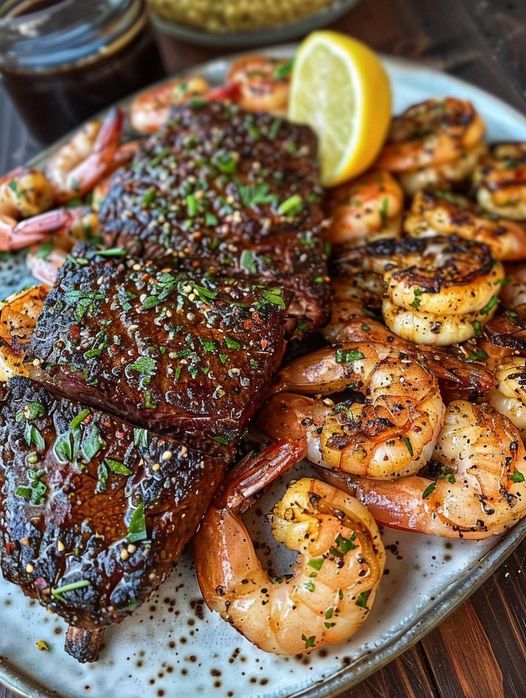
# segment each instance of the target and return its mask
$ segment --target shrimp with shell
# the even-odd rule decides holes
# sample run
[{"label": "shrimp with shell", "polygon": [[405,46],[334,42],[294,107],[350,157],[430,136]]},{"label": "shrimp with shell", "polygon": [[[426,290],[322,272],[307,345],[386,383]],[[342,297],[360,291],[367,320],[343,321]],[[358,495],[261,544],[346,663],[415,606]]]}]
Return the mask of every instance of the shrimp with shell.
[{"label": "shrimp with shell", "polygon": [[[417,356],[421,356],[438,380],[442,393],[452,399],[466,398],[472,394],[484,394],[494,386],[494,374],[479,362],[466,361],[466,357],[458,354],[453,348],[422,344],[416,345],[396,335],[380,321],[383,291],[383,281],[381,276],[373,273],[351,271],[340,267],[338,276],[332,279],[331,316],[328,323],[321,331],[324,338],[331,344],[350,342],[373,342],[404,349]],[[508,327],[504,331],[508,333]]]},{"label": "shrimp with shell", "polygon": [[155,133],[168,119],[171,108],[192,99],[204,97],[209,89],[208,83],[201,76],[189,76],[184,78],[169,81],[141,92],[133,101],[130,108],[130,121],[133,128],[140,133]]},{"label": "shrimp with shell", "polygon": [[274,507],[271,518],[272,532],[277,541],[298,553],[292,574],[273,579],[262,567],[240,514],[252,504],[252,497],[281,472],[298,455],[293,446],[287,451],[287,444],[277,444],[272,457],[261,467],[261,458],[245,462],[233,470],[209,509],[194,539],[194,559],[198,582],[207,605],[263,651],[285,655],[310,652],[324,646],[345,641],[357,631],[370,613],[385,565],[385,553],[376,523],[365,507],[351,496],[320,480],[305,478],[290,483],[285,494]]},{"label": "shrimp with shell", "polygon": [[290,86],[290,76],[292,68],[292,60],[284,58],[276,58],[260,55],[250,55],[241,57],[233,62],[227,74],[227,84],[238,87],[238,94],[236,100],[242,108],[252,111],[261,111],[281,115],[285,115],[287,111]]},{"label": "shrimp with shell", "polygon": [[416,344],[449,345],[464,341],[474,336],[478,328],[491,319],[498,305],[498,296],[505,274],[502,264],[494,259],[486,245],[452,235],[423,238],[382,239],[374,241],[363,247],[342,251],[336,264],[355,264],[363,269],[383,276],[385,288],[382,310],[384,319],[389,329],[397,335]]},{"label": "shrimp with shell", "polygon": [[486,404],[478,405],[465,401],[454,401],[448,406],[443,427],[427,472],[390,482],[361,478],[349,478],[339,473],[324,470],[322,475],[332,483],[359,498],[368,508],[378,522],[391,527],[450,538],[482,539],[505,532],[526,515],[526,451],[516,427],[505,417]]},{"label": "shrimp with shell", "polygon": [[[441,427],[445,409],[436,378],[423,359],[402,348],[380,344],[356,342],[327,347],[292,361],[279,372],[273,389],[275,393],[260,410],[257,421],[259,428],[274,440],[293,440],[302,445],[302,454],[313,463],[357,475],[383,479],[402,477],[418,471],[431,457]],[[348,396],[334,401],[327,396],[351,390]]]},{"label": "shrimp with shell", "polygon": [[334,245],[347,244],[360,244],[381,237],[399,237],[401,225],[404,196],[402,190],[394,177],[387,172],[377,171],[364,174],[331,190],[329,204],[331,218],[330,225],[326,234],[327,239]]},{"label": "shrimp with shell", "polygon": [[397,175],[405,192],[411,194],[426,187],[435,187],[448,188],[451,184],[465,180],[473,171],[486,150],[483,140],[485,129],[484,122],[470,102],[451,97],[439,99],[430,99],[411,106],[393,120],[387,141],[374,166]]},{"label": "shrimp with shell", "polygon": [[504,142],[492,145],[487,156],[483,158],[473,174],[473,182],[478,202],[481,207],[497,216],[518,221],[526,221],[526,142]]},{"label": "shrimp with shell", "polygon": [[432,237],[438,235],[456,235],[488,245],[494,258],[503,261],[514,261],[526,259],[526,224],[498,216],[487,211],[465,197],[447,191],[431,190],[422,190],[415,195],[410,211],[404,221],[404,231],[412,237]]}]

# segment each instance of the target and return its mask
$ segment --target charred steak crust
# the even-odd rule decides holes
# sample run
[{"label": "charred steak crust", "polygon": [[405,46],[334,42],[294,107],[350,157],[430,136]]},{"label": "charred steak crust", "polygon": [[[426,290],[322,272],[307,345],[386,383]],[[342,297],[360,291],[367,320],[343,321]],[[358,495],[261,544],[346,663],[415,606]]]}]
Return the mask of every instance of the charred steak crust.
[{"label": "charred steak crust", "polygon": [[326,261],[328,252],[322,239],[323,213],[321,207],[323,192],[319,184],[316,137],[309,127],[294,124],[269,114],[247,112],[227,102],[194,102],[174,109],[171,120],[140,149],[131,166],[117,172],[100,210],[103,237],[107,245],[121,245],[145,257],[172,255],[180,269],[228,274],[287,288],[292,292],[291,314],[299,320],[299,334],[325,322],[328,296]]},{"label": "charred steak crust", "polygon": [[119,249],[98,253],[81,244],[61,269],[55,286],[49,294],[31,340],[32,376],[56,394],[103,409],[156,432],[187,437],[194,447],[210,452],[211,447],[235,442],[260,403],[283,354],[286,293],[276,287],[264,288],[242,280],[216,279],[204,275],[197,280],[170,267],[122,256]]},{"label": "charred steak crust", "polygon": [[161,583],[193,533],[222,475],[227,458],[218,461],[197,453],[185,444],[138,429],[121,420],[54,396],[27,378],[14,378],[6,390],[1,406],[0,473],[0,556],[2,573],[6,579],[21,586],[24,592],[77,626],[92,628],[120,621],[129,614]]}]

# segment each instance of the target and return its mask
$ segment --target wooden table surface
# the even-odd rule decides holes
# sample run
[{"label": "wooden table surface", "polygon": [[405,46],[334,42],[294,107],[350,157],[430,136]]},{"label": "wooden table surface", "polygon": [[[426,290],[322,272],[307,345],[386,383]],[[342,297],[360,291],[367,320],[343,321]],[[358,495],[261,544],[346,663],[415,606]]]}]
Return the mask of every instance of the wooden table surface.
[{"label": "wooden table surface", "polygon": [[[438,696],[442,698],[506,698],[526,696],[526,580],[523,571],[526,555],[525,540],[494,575],[465,603],[424,639],[357,687],[340,694],[346,698],[398,698]],[[364,0],[335,24],[334,28],[361,38],[377,50],[413,59],[453,73],[482,87],[522,110],[526,111],[526,3],[495,0]],[[21,163],[40,149],[29,137],[0,88],[0,172]],[[163,50],[170,71],[212,58],[226,52],[163,41]],[[14,698],[12,693],[0,687],[0,698]]]}]

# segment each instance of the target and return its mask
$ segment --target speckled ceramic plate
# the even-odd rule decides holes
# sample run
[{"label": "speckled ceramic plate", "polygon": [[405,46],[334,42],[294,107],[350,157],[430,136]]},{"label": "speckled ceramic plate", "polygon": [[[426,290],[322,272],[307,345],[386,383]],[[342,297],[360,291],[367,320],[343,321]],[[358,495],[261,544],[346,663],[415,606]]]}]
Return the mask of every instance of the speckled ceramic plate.
[{"label": "speckled ceramic plate", "polygon": [[[18,589],[0,580],[0,679],[23,695],[35,698],[42,696],[145,698],[161,696],[228,698],[280,698],[288,696],[317,698],[330,695],[355,684],[399,654],[425,634],[478,587],[497,568],[526,534],[526,519],[502,537],[483,542],[452,541],[385,529],[383,538],[387,548],[387,569],[375,605],[366,625],[347,643],[303,657],[286,658],[269,655],[257,650],[203,605],[188,550],[153,600],[124,622],[108,631],[101,661],[83,667],[62,651],[65,624],[22,595]],[[395,112],[412,103],[432,96],[455,95],[472,100],[487,121],[490,139],[526,139],[526,118],[491,95],[451,77],[410,63],[384,59],[394,87]],[[275,502],[284,483],[279,483],[259,501],[249,520],[263,542],[259,549],[268,553],[269,536],[261,515]],[[1,295],[23,284],[17,256],[10,261],[11,269],[0,273]],[[212,82],[220,82],[228,67],[228,60],[219,60],[196,68]],[[39,652],[36,641],[45,639],[50,651]],[[276,55],[293,52],[293,47],[268,51]],[[280,559],[274,566],[286,572],[287,559]],[[45,153],[34,161],[38,165],[45,157]]]}]

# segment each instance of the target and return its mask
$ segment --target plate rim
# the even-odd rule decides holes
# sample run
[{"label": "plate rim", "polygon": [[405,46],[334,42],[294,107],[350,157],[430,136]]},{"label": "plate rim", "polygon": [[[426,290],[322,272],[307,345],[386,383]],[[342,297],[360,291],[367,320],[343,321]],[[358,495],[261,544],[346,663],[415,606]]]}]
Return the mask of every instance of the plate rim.
[{"label": "plate rim", "polygon": [[[412,628],[408,630],[401,628],[380,650],[371,652],[367,657],[361,656],[337,672],[306,688],[290,694],[288,698],[333,698],[344,690],[355,686],[409,649],[452,613],[484,583],[513,552],[526,536],[526,517],[506,533],[501,535],[495,545],[480,558],[463,571],[453,588],[444,589],[419,615]],[[387,66],[406,72],[412,76],[416,74],[434,75],[438,78],[445,78],[460,91],[465,87],[485,101],[490,102],[502,113],[526,127],[526,116],[497,96],[469,82],[431,66],[402,58],[381,54],[382,62]],[[0,657],[0,684],[23,698],[58,698],[62,694],[46,688],[33,677],[11,668],[5,658]],[[172,79],[192,73],[220,70],[222,64],[226,65],[236,58],[254,52],[245,50],[202,62],[178,71],[131,94],[97,113],[88,120],[103,118],[112,107],[119,106],[124,107],[130,104],[134,97],[149,87],[160,85]],[[81,124],[73,130],[26,162],[26,166],[39,166],[79,128]],[[262,47],[258,51],[269,55],[293,55],[299,43]]]}]

